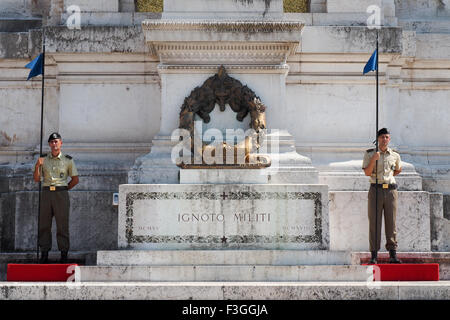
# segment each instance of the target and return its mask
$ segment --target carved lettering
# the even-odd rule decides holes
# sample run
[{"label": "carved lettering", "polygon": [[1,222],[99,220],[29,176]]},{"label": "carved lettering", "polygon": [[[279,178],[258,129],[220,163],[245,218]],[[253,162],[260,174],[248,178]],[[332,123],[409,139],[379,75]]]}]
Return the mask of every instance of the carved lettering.
[{"label": "carved lettering", "polygon": [[157,226],[139,226],[135,228],[139,231],[159,231],[159,227]]},{"label": "carved lettering", "polygon": [[270,222],[270,214],[268,213],[235,213],[234,216],[234,221],[241,222]]},{"label": "carved lettering", "polygon": [[306,233],[310,233],[314,232],[314,227],[310,226],[302,225],[290,225],[288,226],[284,226],[282,227],[285,232],[297,232]]},{"label": "carved lettering", "polygon": [[[222,214],[208,213],[181,213],[183,214],[178,214],[177,219],[178,222],[224,222],[226,217]],[[271,213],[235,213],[233,217],[233,222],[271,222]]]},{"label": "carved lettering", "polygon": [[217,214],[213,213],[209,214],[205,213],[201,214],[193,213],[185,213],[183,214],[178,214],[178,218],[177,221],[180,222],[222,222],[226,219],[225,218],[223,214]]}]

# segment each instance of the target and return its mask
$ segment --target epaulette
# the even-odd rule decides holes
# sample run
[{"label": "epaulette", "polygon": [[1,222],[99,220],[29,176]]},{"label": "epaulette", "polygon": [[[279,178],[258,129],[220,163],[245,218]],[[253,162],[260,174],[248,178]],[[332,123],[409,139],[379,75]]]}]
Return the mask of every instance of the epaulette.
[{"label": "epaulette", "polygon": [[71,160],[73,158],[69,155],[65,155],[65,157]]},{"label": "epaulette", "polygon": [[366,152],[368,152],[368,153],[373,151],[376,149],[373,148],[371,149],[367,149]]}]

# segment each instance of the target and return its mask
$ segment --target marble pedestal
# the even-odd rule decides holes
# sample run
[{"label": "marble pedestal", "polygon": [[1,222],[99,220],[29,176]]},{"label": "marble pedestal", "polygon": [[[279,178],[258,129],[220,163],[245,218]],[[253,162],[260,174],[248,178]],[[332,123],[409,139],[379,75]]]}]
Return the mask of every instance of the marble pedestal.
[{"label": "marble pedestal", "polygon": [[169,249],[298,249],[302,250],[325,249],[329,248],[328,213],[328,187],[323,185],[216,184],[190,184],[170,185],[120,185],[119,193],[118,249]]}]

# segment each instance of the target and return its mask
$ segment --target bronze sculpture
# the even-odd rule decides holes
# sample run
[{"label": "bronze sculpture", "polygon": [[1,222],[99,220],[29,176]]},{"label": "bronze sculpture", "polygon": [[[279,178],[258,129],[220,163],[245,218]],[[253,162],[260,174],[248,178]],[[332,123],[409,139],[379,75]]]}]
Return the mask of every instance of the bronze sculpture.
[{"label": "bronze sculpture", "polygon": [[[202,86],[194,88],[188,97],[186,97],[180,111],[180,123],[179,128],[184,129],[189,131],[191,138],[191,148],[192,152],[201,152],[203,155],[205,151],[214,156],[216,152],[223,152],[223,159],[226,160],[226,154],[232,151],[234,152],[234,161],[232,165],[238,165],[237,155],[239,149],[245,149],[245,162],[244,166],[262,167],[266,167],[270,165],[270,158],[267,156],[261,156],[256,154],[252,154],[252,151],[258,150],[260,146],[260,137],[266,128],[265,107],[258,96],[249,88],[227,74],[225,68],[221,66],[217,74],[207,79]],[[252,136],[247,136],[244,141],[236,145],[231,146],[224,142],[221,146],[211,144],[207,145],[203,142],[195,144],[193,139],[199,139],[195,135],[194,121],[197,114],[206,124],[210,122],[210,114],[214,109],[217,102],[221,112],[225,111],[227,103],[233,111],[237,113],[236,118],[241,123],[249,113],[251,118],[249,126],[256,133]],[[202,150],[194,150],[194,145],[200,145]],[[181,164],[182,167],[188,167],[187,165]]]}]

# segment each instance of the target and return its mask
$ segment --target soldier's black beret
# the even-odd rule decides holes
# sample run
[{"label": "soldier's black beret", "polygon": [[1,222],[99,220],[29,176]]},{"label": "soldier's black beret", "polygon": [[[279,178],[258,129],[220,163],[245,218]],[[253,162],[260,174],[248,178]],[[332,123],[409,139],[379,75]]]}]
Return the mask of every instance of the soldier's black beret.
[{"label": "soldier's black beret", "polygon": [[387,128],[383,128],[379,130],[377,134],[377,138],[378,137],[384,134],[390,134],[390,133]]},{"label": "soldier's black beret", "polygon": [[49,143],[51,140],[60,139],[61,139],[61,135],[59,133],[55,132],[53,133],[49,136],[48,141]]}]

